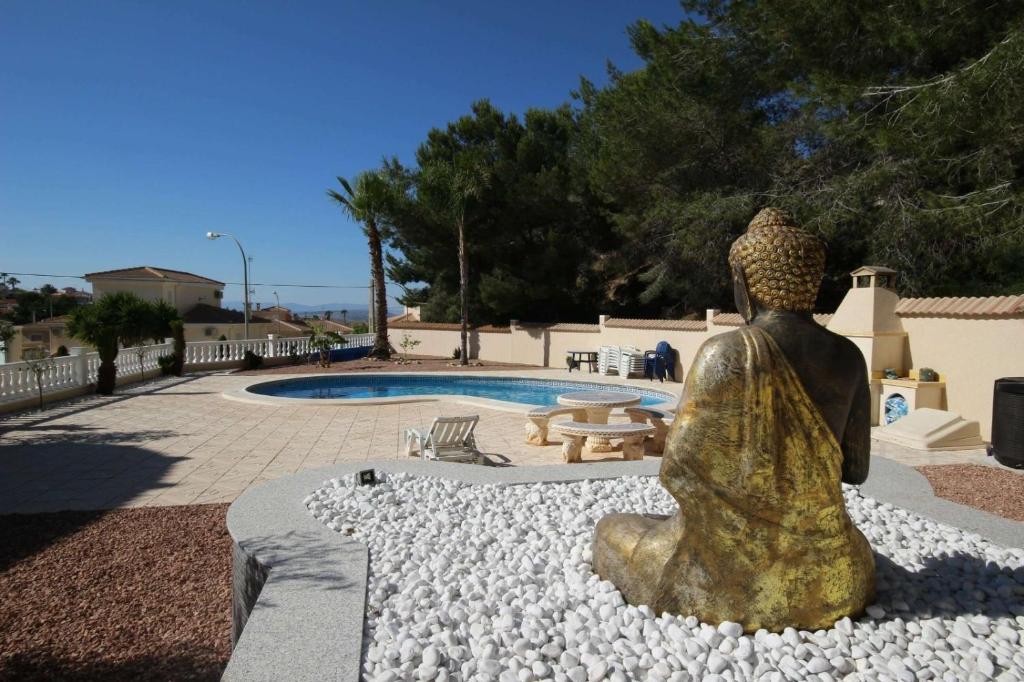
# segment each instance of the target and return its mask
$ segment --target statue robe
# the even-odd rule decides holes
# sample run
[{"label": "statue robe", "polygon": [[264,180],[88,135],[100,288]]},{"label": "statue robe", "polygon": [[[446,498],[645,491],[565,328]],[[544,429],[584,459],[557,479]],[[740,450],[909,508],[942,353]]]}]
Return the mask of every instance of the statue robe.
[{"label": "statue robe", "polygon": [[669,436],[660,473],[661,483],[679,504],[679,512],[664,521],[627,513],[602,518],[595,536],[594,559],[596,573],[616,584],[631,604],[648,604],[655,612],[693,615],[710,624],[727,620],[741,623],[748,633],[761,628],[777,631],[789,626],[811,630],[830,627],[838,619],[859,614],[874,596],[874,557],[866,540],[849,519],[841,490],[842,451],[836,438],[779,347],[765,330],[750,325],[715,340],[711,349],[700,353],[686,381],[683,397]]}]

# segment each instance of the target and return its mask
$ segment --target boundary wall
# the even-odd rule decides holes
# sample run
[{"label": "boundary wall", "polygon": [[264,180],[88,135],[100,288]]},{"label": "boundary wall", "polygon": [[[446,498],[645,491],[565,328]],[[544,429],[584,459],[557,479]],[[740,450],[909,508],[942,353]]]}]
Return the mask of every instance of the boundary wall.
[{"label": "boundary wall", "polygon": [[[1024,296],[965,299],[900,299],[892,290],[876,288],[852,288],[834,315],[815,315],[816,322],[851,340],[863,353],[871,382],[873,424],[883,423],[884,397],[898,390],[901,394],[928,389],[939,396],[936,408],[949,410],[979,424],[983,439],[991,438],[993,388],[996,378],[1024,376]],[[712,336],[736,329],[742,322],[739,316],[708,309],[704,320],[662,320],[615,318],[601,315],[596,324],[567,323],[533,324],[512,320],[507,327],[473,327],[469,333],[469,358],[494,362],[563,368],[567,351],[596,351],[602,346],[634,346],[643,351],[652,349],[662,340],[669,342],[677,354],[674,380],[682,381],[702,344]],[[389,324],[390,342],[397,348],[405,335],[421,341],[415,353],[449,358],[460,343],[459,324],[402,321]],[[919,387],[918,370],[927,367],[939,373],[939,386]],[[899,389],[884,377],[887,368],[897,371]]]}]

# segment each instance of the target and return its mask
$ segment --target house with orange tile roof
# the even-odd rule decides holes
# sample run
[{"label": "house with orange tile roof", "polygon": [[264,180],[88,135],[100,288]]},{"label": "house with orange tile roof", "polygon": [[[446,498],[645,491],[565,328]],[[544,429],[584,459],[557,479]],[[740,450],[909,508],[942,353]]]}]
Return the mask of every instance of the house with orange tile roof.
[{"label": "house with orange tile roof", "polygon": [[184,314],[199,304],[217,308],[221,307],[223,296],[224,283],[213,279],[187,272],[151,266],[140,266],[136,267],[89,273],[83,277],[92,285],[94,298],[100,298],[105,295],[118,292],[129,292],[149,301],[157,301],[162,300],[174,307],[180,314]]}]

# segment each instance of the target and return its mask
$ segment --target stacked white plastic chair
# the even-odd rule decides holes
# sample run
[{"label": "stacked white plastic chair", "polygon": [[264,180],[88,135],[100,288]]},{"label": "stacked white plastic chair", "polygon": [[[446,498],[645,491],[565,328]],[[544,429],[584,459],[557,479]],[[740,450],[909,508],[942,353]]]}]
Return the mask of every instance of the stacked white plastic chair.
[{"label": "stacked white plastic chair", "polygon": [[600,346],[598,354],[598,370],[599,374],[617,374],[619,365],[619,348],[614,346]]},{"label": "stacked white plastic chair", "polygon": [[621,377],[628,377],[632,375],[642,375],[644,372],[644,353],[639,348],[628,346],[624,346],[619,349],[620,351],[618,366],[618,372]]}]

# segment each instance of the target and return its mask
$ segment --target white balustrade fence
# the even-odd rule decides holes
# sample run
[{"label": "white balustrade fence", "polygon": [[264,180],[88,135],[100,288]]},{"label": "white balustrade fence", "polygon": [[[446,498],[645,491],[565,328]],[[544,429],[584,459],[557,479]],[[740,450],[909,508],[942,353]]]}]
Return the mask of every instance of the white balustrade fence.
[{"label": "white balustrade fence", "polygon": [[68,356],[29,362],[8,363],[0,366],[0,400],[18,399],[37,395],[40,383],[44,392],[77,387],[89,382],[80,373],[80,357]]},{"label": "white balustrade fence", "polygon": [[[37,373],[44,394],[88,386],[96,381],[100,362],[98,353],[76,348],[73,355],[36,361],[0,364],[0,403],[32,398],[38,394]],[[286,338],[187,342],[185,352],[185,367],[224,364],[239,364],[248,350],[265,358],[305,357],[310,354],[309,339],[305,337]],[[149,346],[122,348],[115,361],[118,378],[130,377],[155,376],[159,368],[158,357],[171,354],[173,349],[171,342]],[[374,334],[352,334],[344,337],[345,342],[334,349],[364,348],[373,346]]]},{"label": "white balustrade fence", "polygon": [[[172,344],[166,343],[157,345],[134,347],[121,349],[115,361],[118,376],[128,376],[136,374],[149,374],[159,369],[158,358],[163,355],[170,355],[173,350]],[[97,361],[97,369],[99,364]]]}]

